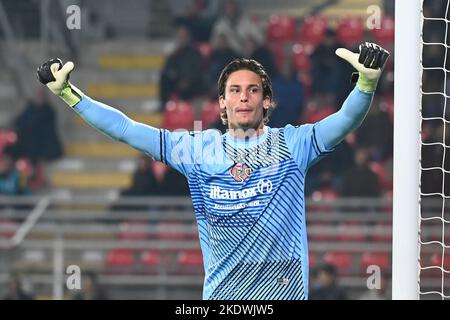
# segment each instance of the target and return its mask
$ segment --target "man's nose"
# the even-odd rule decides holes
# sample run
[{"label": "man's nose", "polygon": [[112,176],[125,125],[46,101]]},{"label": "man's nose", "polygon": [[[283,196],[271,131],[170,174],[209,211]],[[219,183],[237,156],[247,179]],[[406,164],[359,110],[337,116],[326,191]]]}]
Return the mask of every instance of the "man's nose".
[{"label": "man's nose", "polygon": [[241,93],[241,94],[240,98],[241,102],[247,102],[248,100],[248,94],[244,89]]}]

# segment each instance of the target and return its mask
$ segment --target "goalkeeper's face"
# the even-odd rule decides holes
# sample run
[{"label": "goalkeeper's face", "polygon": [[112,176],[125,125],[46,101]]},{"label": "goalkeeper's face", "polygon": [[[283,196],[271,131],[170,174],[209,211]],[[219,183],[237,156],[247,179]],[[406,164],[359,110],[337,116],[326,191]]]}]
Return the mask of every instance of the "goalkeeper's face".
[{"label": "goalkeeper's face", "polygon": [[257,74],[248,70],[239,70],[230,74],[226,83],[224,95],[219,97],[220,109],[226,111],[229,129],[241,129],[245,130],[252,129],[258,129],[264,126],[263,118],[264,114],[263,110],[269,108],[271,101],[269,97],[263,97],[263,89],[261,77]]}]

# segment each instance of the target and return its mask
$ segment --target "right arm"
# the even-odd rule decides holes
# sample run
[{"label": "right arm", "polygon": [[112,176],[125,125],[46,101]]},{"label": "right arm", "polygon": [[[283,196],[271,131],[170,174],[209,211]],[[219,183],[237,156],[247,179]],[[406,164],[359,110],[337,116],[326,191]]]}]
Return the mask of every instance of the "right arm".
[{"label": "right arm", "polygon": [[155,128],[145,124],[137,122],[129,118],[122,112],[107,105],[84,96],[73,108],[85,121],[98,130],[113,139],[123,142],[140,151],[147,154],[160,161],[165,160],[161,154],[162,148],[161,144],[163,140],[162,137],[164,130]]},{"label": "right arm", "polygon": [[134,121],[118,110],[89,98],[82,93],[79,89],[69,82],[69,75],[74,68],[74,64],[70,61],[63,65],[60,59],[52,59],[43,64],[38,68],[37,73],[39,81],[47,86],[54,94],[58,96],[76,112],[88,123],[106,135],[114,139],[125,143],[136,149],[149,155],[156,159],[165,163],[176,169],[185,175],[187,175],[194,164],[193,137],[186,132],[170,132],[164,129],[159,129]]}]

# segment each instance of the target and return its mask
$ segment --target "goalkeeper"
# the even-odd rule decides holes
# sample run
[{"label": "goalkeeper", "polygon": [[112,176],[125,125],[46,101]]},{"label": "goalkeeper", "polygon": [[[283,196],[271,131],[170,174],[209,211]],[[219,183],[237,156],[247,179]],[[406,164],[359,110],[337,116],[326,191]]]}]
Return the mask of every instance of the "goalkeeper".
[{"label": "goalkeeper", "polygon": [[288,125],[282,128],[271,128],[266,125],[273,102],[271,81],[262,65],[251,59],[237,59],[229,63],[222,72],[218,81],[219,102],[222,121],[230,128],[224,135],[214,129],[197,132],[171,132],[133,121],[116,109],[87,97],[69,81],[69,74],[74,68],[72,61],[64,64],[58,59],[49,60],[37,69],[38,79],[58,96],[86,121],[103,133],[173,167],[183,174],[188,180],[196,216],[205,272],[203,299],[308,299],[308,252],[305,216],[304,185],[307,170],[322,157],[329,153],[353,130],[361,124],[369,109],[377,83],[389,53],[376,44],[363,43],[357,54],[343,48],[336,49],[336,54],[350,63],[359,72],[352,77],[357,83],[339,111],[316,123],[297,126]]}]

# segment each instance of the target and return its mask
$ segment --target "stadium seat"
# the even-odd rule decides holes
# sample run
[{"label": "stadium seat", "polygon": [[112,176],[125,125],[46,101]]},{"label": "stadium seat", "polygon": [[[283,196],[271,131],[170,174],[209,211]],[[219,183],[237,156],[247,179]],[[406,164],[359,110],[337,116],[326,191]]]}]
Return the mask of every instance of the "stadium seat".
[{"label": "stadium seat", "polygon": [[303,72],[308,73],[310,70],[311,64],[310,60],[310,56],[313,52],[313,48],[311,44],[295,44],[292,48],[294,66],[295,66],[297,70]]},{"label": "stadium seat", "polygon": [[134,261],[134,251],[131,249],[120,248],[111,249],[107,254],[106,261],[106,273],[127,273],[133,271]]},{"label": "stadium seat", "polygon": [[220,111],[218,102],[216,100],[212,101],[211,100],[209,101],[205,101],[205,102],[202,107],[201,122],[202,120],[202,128],[205,129],[209,128],[212,124],[216,123],[220,118]]},{"label": "stadium seat", "polygon": [[366,237],[365,227],[363,223],[357,222],[343,222],[338,225],[338,234],[337,239],[340,241],[361,241],[359,242],[365,241]]},{"label": "stadium seat", "polygon": [[157,224],[156,231],[156,239],[161,240],[174,240],[172,241],[181,240],[185,240],[187,237],[186,233],[182,232],[182,230],[181,230],[184,226],[185,225],[181,222],[177,221],[162,221]]},{"label": "stadium seat", "polygon": [[[440,267],[442,263],[442,253],[433,253],[430,258],[430,265],[432,266],[436,266]],[[443,266],[445,270],[450,270],[450,254],[448,253],[444,255],[443,262]]]},{"label": "stadium seat", "polygon": [[392,242],[392,223],[390,222],[380,222],[375,225],[372,230],[371,235],[372,233],[371,239],[372,241],[387,242]]},{"label": "stadium seat", "polygon": [[267,38],[269,42],[273,42],[282,43],[294,40],[296,28],[295,19],[292,17],[288,16],[272,15],[269,20],[267,31]]},{"label": "stadium seat", "polygon": [[0,130],[0,157],[3,153],[4,148],[10,145],[13,145],[17,140],[17,135],[14,131],[7,129],[2,129],[4,130]]},{"label": "stadium seat", "polygon": [[323,260],[327,263],[334,265],[339,271],[339,273],[347,273],[352,266],[352,254],[348,252],[331,251],[324,254]]},{"label": "stadium seat", "polygon": [[314,252],[310,250],[309,253],[309,268],[316,268],[318,264],[318,258],[317,253]]},{"label": "stadium seat", "polygon": [[169,100],[166,104],[164,113],[163,122],[162,126],[167,129],[172,131],[178,129],[184,129],[191,130],[193,126],[194,118],[194,111],[192,106],[189,102],[173,99],[175,100]]},{"label": "stadium seat", "polygon": [[20,223],[17,222],[11,219],[5,218],[1,218],[0,221],[0,239],[11,239],[14,235],[17,229],[20,227]]},{"label": "stadium seat", "polygon": [[393,43],[394,39],[395,31],[395,27],[394,18],[392,17],[387,16],[382,18],[380,28],[375,28],[371,30],[371,32],[374,38],[376,43],[382,46],[385,46],[390,44]]},{"label": "stadium seat", "polygon": [[181,250],[177,255],[176,259],[177,265],[177,269],[178,273],[199,274],[204,273],[203,266],[203,257],[201,251],[197,250]]},{"label": "stadium seat", "polygon": [[360,43],[363,38],[364,32],[364,27],[362,22],[360,18],[351,17],[353,18],[344,18],[340,20],[336,29],[336,34],[337,38],[341,43],[350,48]]},{"label": "stadium seat", "polygon": [[149,238],[149,234],[147,230],[146,229],[147,225],[145,221],[139,220],[127,220],[129,221],[122,222],[119,226],[119,236],[118,234],[119,239],[124,240],[144,240]]},{"label": "stadium seat", "polygon": [[158,265],[163,261],[161,253],[159,251],[151,250],[147,250],[140,253],[140,261],[144,264],[148,266],[154,266]]},{"label": "stadium seat", "polygon": [[170,265],[170,256],[165,254],[161,253],[161,251],[149,249],[150,250],[145,250],[140,253],[139,257],[140,271],[144,273],[152,273],[150,274],[163,273]]},{"label": "stadium seat", "polygon": [[364,252],[361,257],[361,271],[362,273],[366,273],[367,268],[372,265],[374,265],[378,266],[383,270],[389,270],[391,266],[390,263],[390,258],[388,253],[382,252]]},{"label": "stadium seat", "polygon": [[314,47],[318,45],[323,39],[326,31],[328,27],[328,22],[325,17],[317,16],[307,16],[303,21],[300,30],[299,35],[299,39],[302,44],[309,44]]},{"label": "stadium seat", "polygon": [[311,241],[335,241],[335,235],[333,232],[334,227],[328,223],[321,221],[313,223],[311,221],[308,226],[309,229],[308,236]]}]

